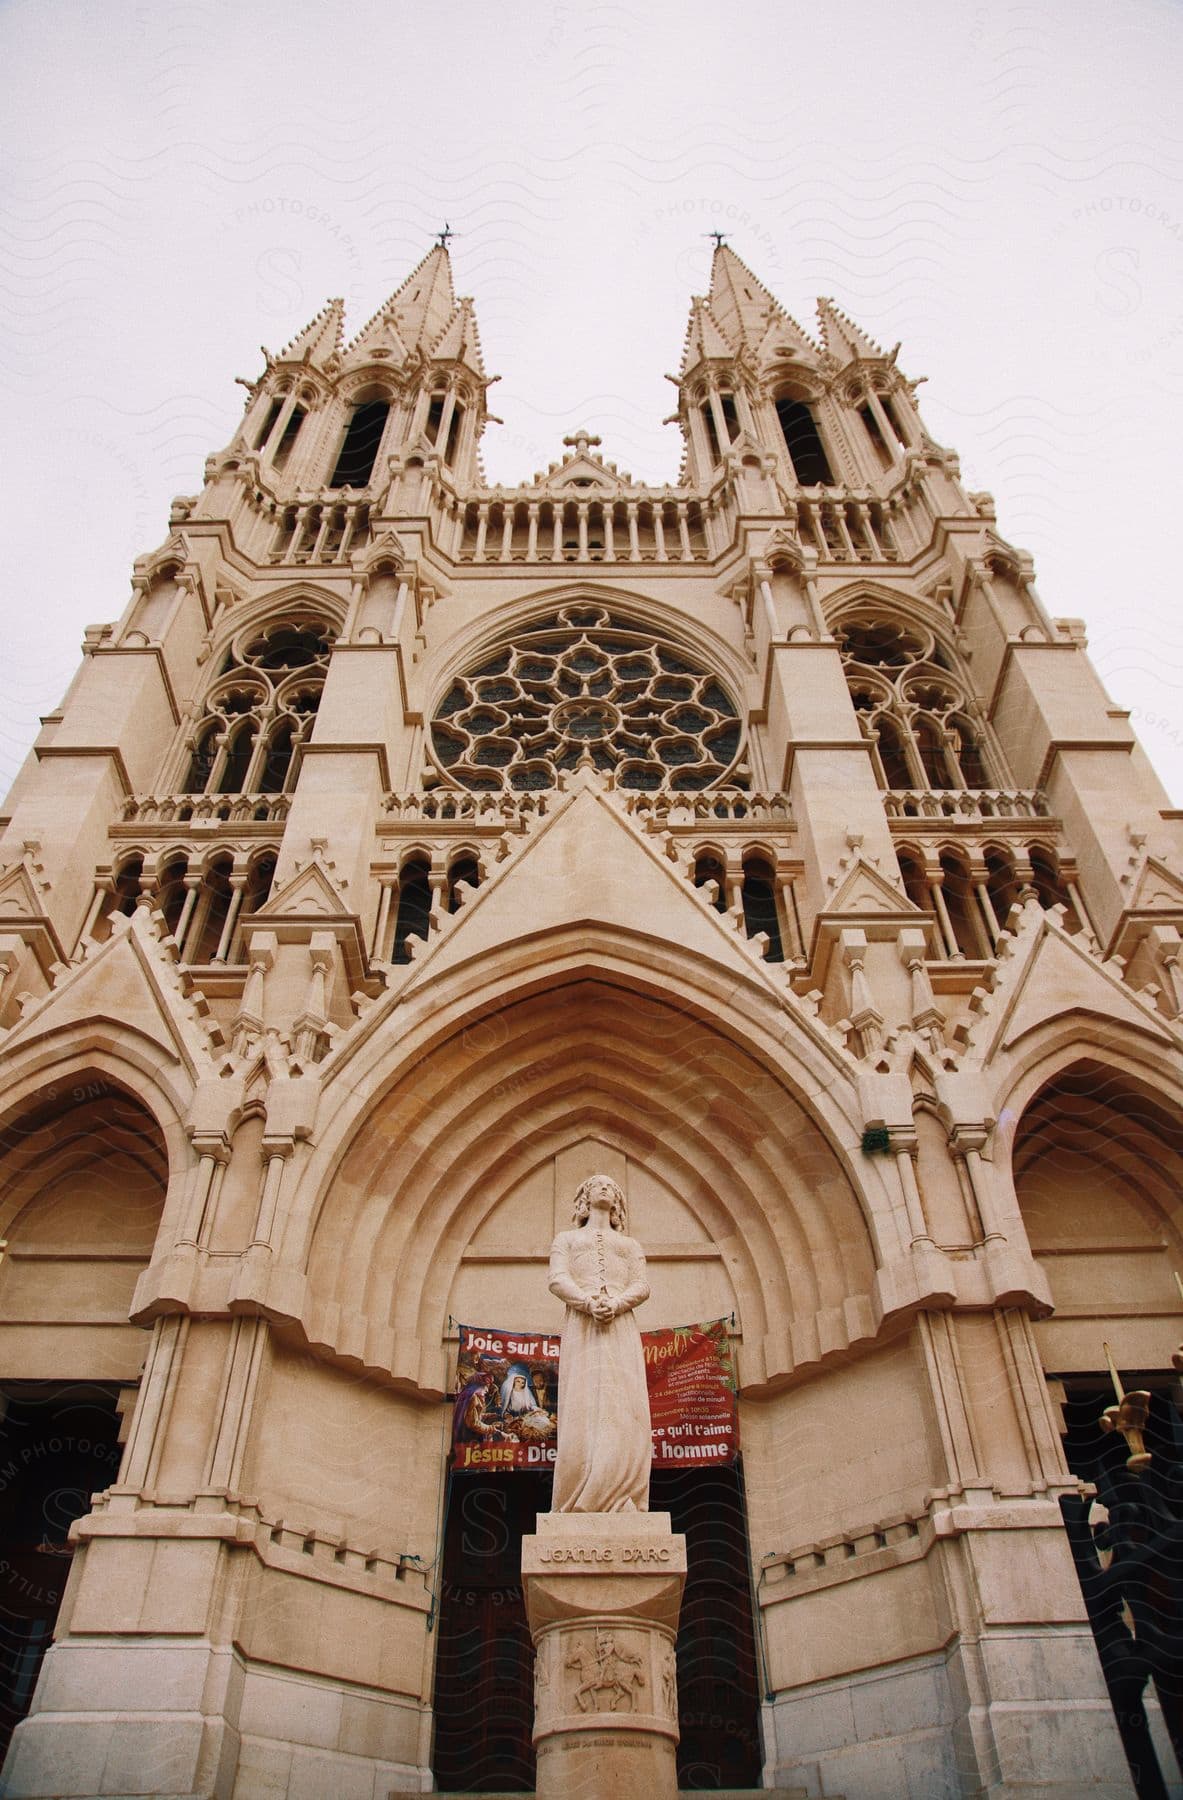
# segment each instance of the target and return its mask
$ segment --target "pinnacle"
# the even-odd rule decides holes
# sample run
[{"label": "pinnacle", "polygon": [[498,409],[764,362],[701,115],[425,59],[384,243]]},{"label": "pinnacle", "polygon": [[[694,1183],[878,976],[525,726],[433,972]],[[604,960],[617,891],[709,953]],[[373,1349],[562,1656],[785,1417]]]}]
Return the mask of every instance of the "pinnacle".
[{"label": "pinnacle", "polygon": [[822,346],[840,365],[859,359],[881,359],[885,354],[882,348],[863,331],[827,297],[819,297],[817,303]]},{"label": "pinnacle", "polygon": [[733,361],[736,355],[736,348],[730,341],[711,312],[709,302],[697,296],[692,299],[690,316],[685,337],[681,369],[683,377],[701,362],[711,360]]},{"label": "pinnacle", "polygon": [[344,300],[340,296],[329,300],[322,309],[296,337],[280,352],[276,360],[309,362],[322,368],[335,357],[339,357],[343,346]]},{"label": "pinnacle", "polygon": [[471,297],[462,297],[429,354],[432,361],[452,361],[464,363],[478,375],[484,378],[484,368],[477,325]]}]

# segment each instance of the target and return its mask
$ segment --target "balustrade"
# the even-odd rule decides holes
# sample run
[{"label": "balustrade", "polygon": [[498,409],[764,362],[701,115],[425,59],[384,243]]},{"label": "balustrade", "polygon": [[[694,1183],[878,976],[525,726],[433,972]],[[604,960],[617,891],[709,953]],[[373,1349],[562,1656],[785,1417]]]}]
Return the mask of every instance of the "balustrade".
[{"label": "balustrade", "polygon": [[697,825],[707,822],[743,821],[749,823],[762,822],[783,828],[793,826],[791,802],[787,796],[755,794],[736,788],[720,788],[697,792],[651,792],[626,794],[624,801],[625,811],[646,824],[654,824],[660,828]]},{"label": "balustrade", "polygon": [[854,497],[842,490],[818,487],[804,492],[797,504],[797,533],[804,547],[814,549],[821,562],[895,562],[900,560],[900,544],[890,515],[891,503]]},{"label": "balustrade", "polygon": [[717,505],[683,495],[648,492],[628,498],[574,498],[562,493],[549,497],[511,491],[502,496],[466,502],[457,497],[453,502],[458,560],[478,564],[543,564],[563,562],[702,562],[710,558],[706,521],[720,510]]},{"label": "balustrade", "polygon": [[385,797],[384,809],[391,819],[403,822],[463,822],[502,830],[534,818],[545,817],[559,797],[552,792],[533,792],[520,795],[508,793],[481,793],[455,789],[448,789],[404,796],[391,793]]},{"label": "balustrade", "polygon": [[229,795],[205,795],[188,793],[168,796],[132,796],[122,803],[121,823],[142,825],[184,823],[194,824],[263,822],[281,825],[286,818],[291,804],[291,795],[270,793],[245,793]]},{"label": "balustrade", "polygon": [[320,566],[347,563],[352,553],[369,541],[371,505],[363,501],[344,502],[327,498],[299,502],[279,509],[279,522],[270,562]]},{"label": "balustrade", "polygon": [[1044,818],[1049,816],[1048,804],[1042,793],[1034,790],[892,789],[883,792],[884,808],[889,819],[979,822],[985,820]]}]

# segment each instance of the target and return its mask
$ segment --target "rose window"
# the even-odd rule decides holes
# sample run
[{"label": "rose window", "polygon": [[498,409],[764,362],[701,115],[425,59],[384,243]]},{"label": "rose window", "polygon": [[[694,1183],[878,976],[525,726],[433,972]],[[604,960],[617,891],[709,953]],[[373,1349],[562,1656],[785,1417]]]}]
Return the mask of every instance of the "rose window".
[{"label": "rose window", "polygon": [[435,759],[451,780],[476,792],[522,792],[554,786],[558,772],[574,770],[585,756],[624,789],[698,791],[722,780],[736,763],[741,735],[738,709],[715,675],[641,626],[596,607],[572,607],[524,629],[514,640],[454,682],[439,705],[429,733]]}]

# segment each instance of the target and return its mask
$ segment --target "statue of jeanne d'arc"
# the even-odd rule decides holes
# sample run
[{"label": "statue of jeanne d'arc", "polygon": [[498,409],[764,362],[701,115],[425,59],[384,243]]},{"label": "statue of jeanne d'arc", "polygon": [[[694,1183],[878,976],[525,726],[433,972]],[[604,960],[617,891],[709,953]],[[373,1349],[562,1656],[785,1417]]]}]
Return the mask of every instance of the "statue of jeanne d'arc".
[{"label": "statue of jeanne d'arc", "polygon": [[557,1235],[551,1248],[549,1289],[567,1305],[561,1340],[559,1427],[552,1508],[555,1512],[647,1511],[652,1447],[649,1405],[641,1337],[633,1310],[649,1296],[644,1256],[637,1242],[627,1235],[627,1211],[623,1190],[606,1175],[592,1175],[576,1191],[573,1228]]}]

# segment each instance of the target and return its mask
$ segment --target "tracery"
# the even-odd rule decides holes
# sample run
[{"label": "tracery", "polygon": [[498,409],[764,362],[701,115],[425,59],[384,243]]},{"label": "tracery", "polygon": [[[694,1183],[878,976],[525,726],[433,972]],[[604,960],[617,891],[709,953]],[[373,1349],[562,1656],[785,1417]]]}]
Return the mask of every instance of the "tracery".
[{"label": "tracery", "polygon": [[526,791],[554,786],[559,772],[574,770],[585,755],[624,789],[698,791],[729,777],[734,785],[742,730],[737,706],[716,675],[651,630],[595,605],[571,607],[521,628],[509,642],[454,681],[437,707],[429,735],[434,758],[452,781],[475,792]]}]

